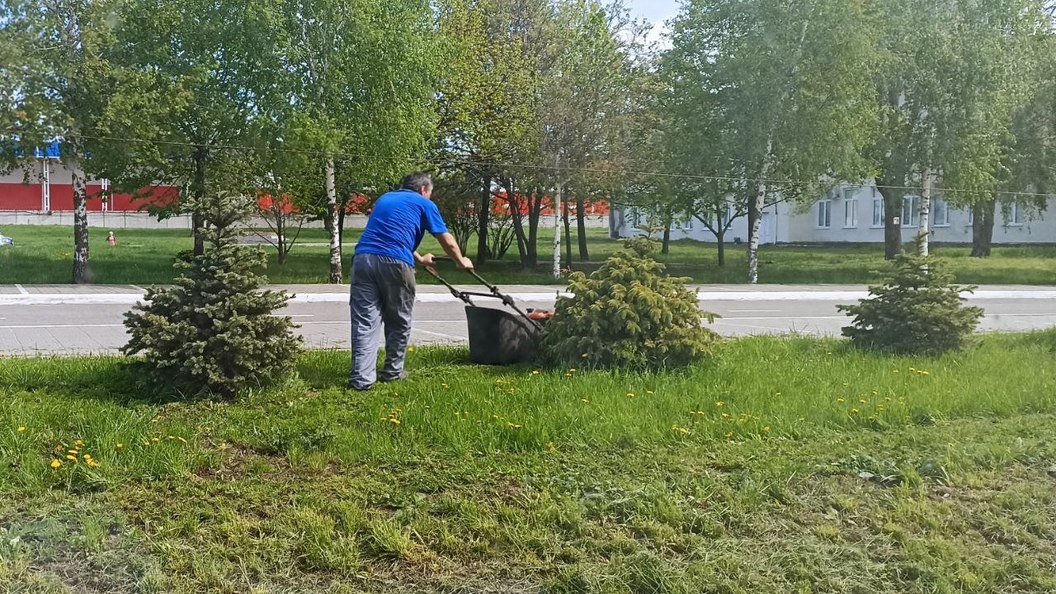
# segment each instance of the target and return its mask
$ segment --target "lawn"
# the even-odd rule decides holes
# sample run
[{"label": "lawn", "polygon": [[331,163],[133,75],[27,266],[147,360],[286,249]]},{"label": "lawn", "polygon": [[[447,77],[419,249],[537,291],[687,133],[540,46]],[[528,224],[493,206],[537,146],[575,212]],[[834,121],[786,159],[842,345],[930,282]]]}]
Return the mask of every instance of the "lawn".
[{"label": "lawn", "polygon": [[987,336],[969,351],[933,359],[865,355],[836,340],[754,338],[723,342],[716,359],[680,373],[656,374],[469,367],[461,350],[429,349],[410,353],[412,379],[364,394],[344,391],[347,352],[313,352],[300,359],[297,375],[280,387],[244,394],[238,401],[174,403],[139,388],[121,358],[0,360],[0,586],[18,592],[512,592],[584,593],[727,592],[1056,592],[1056,441],[1056,334],[1050,333]]},{"label": "lawn", "polygon": [[[848,245],[844,246],[764,246],[761,250],[760,281],[775,284],[823,283],[840,284],[864,284],[878,281],[886,267],[880,245]],[[94,282],[102,284],[163,284],[171,281],[173,255],[193,246],[186,231],[129,229],[118,231],[119,245],[113,249],[105,244],[105,232],[93,229],[91,261]],[[40,284],[69,282],[72,265],[72,231],[65,227],[6,226],[3,233],[16,238],[16,246],[0,248],[0,284]],[[990,259],[969,258],[969,249],[963,246],[939,246],[933,251],[946,261],[959,282],[974,284],[1056,285],[1056,247],[997,247]],[[670,253],[656,258],[670,265],[671,272],[701,283],[744,283],[748,262],[743,246],[728,246],[726,267],[716,266],[715,246],[685,240],[672,243]],[[285,265],[276,264],[273,247],[268,249],[272,256],[268,272],[271,281],[280,284],[321,283],[327,280],[329,261],[325,230],[305,229]],[[526,284],[553,283],[548,262],[552,257],[552,239],[548,234],[540,241],[541,265],[535,270],[523,271],[513,253],[503,261],[486,263],[479,269],[488,279],[500,284]],[[620,248],[621,242],[609,239],[603,230],[590,230],[590,260],[596,264]],[[359,231],[347,230],[346,264]],[[423,244],[422,251],[441,253],[431,236]],[[582,268],[577,252],[572,268]],[[465,281],[457,272],[450,273],[452,280]],[[436,282],[422,273],[420,283]]]}]

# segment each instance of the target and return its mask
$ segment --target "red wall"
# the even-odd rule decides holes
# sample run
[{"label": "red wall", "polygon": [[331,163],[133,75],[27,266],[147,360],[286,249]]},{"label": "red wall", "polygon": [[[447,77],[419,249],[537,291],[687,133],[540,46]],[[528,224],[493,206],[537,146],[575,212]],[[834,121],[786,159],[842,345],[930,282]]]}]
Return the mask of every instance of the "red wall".
[{"label": "red wall", "polygon": [[[174,203],[179,197],[179,189],[171,187],[158,187],[143,190],[136,198],[129,194],[113,194],[110,198],[109,211],[137,212],[148,205],[162,205]],[[41,207],[41,184],[0,184],[0,210],[19,211],[39,211]],[[73,211],[73,187],[69,184],[51,184],[51,211]],[[89,197],[88,206],[89,211],[101,211],[103,202],[101,185],[90,185],[87,188]]]},{"label": "red wall", "polygon": [[42,192],[40,184],[0,184],[0,210],[39,210],[41,205],[41,194]]}]

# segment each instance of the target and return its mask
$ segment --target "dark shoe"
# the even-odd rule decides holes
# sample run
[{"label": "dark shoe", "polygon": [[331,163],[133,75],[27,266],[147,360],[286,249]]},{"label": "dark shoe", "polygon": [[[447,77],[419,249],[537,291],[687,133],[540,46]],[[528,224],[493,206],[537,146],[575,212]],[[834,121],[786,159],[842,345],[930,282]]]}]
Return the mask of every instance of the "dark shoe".
[{"label": "dark shoe", "polygon": [[403,371],[396,377],[379,377],[379,381],[383,383],[389,383],[408,379],[410,376],[407,371]]},{"label": "dark shoe", "polygon": [[349,389],[362,392],[370,391],[373,387],[373,385],[361,386],[356,385],[350,382],[346,384],[346,388]]}]

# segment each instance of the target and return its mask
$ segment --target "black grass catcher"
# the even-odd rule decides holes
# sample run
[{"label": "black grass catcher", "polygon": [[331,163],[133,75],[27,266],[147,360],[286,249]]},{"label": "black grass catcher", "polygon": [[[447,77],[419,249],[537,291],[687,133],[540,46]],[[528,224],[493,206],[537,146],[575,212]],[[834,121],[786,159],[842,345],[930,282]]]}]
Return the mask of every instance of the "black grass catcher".
[{"label": "black grass catcher", "polygon": [[[529,362],[536,357],[543,323],[553,314],[549,312],[522,310],[509,295],[505,294],[472,270],[466,271],[491,292],[461,291],[448,282],[432,267],[426,267],[427,271],[450,290],[454,296],[464,302],[467,319],[471,363],[485,365],[506,365]],[[480,306],[474,304],[473,297],[498,299],[508,309]]]}]

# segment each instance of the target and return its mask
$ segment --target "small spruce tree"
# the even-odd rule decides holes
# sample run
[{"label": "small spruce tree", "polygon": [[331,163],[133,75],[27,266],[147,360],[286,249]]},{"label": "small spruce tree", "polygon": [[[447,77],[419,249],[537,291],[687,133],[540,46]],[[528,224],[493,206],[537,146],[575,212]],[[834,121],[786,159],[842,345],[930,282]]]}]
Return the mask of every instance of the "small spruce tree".
[{"label": "small spruce tree", "polygon": [[629,242],[588,277],[581,273],[571,274],[569,290],[573,296],[558,299],[554,316],[544,328],[541,353],[553,364],[595,368],[624,368],[650,370],[682,367],[711,355],[717,334],[701,325],[702,316],[713,320],[715,315],[700,311],[696,293],[685,286],[686,279],[667,277],[664,266],[648,256],[657,249],[654,242],[643,237]]},{"label": "small spruce tree", "polygon": [[144,304],[138,305],[124,317],[131,339],[122,351],[130,356],[142,353],[141,363],[148,379],[158,386],[173,389],[184,394],[209,394],[230,397],[243,387],[265,385],[291,369],[303,340],[294,334],[290,318],[271,315],[291,298],[283,291],[260,291],[266,279],[255,271],[265,267],[267,259],[262,249],[238,245],[239,224],[255,207],[253,199],[238,194],[218,193],[190,206],[203,214],[208,226],[204,232],[207,248],[205,254],[177,259],[175,267],[182,272],[172,287],[148,289]]},{"label": "small spruce tree", "polygon": [[940,261],[932,256],[919,256],[919,245],[912,250],[908,250],[896,260],[893,272],[883,285],[870,287],[870,297],[862,300],[856,305],[841,305],[837,308],[854,318],[851,326],[843,328],[842,333],[862,348],[901,354],[937,355],[965,347],[984,312],[981,308],[965,306],[961,292],[971,292],[975,287],[954,285],[952,275],[944,272]]}]

